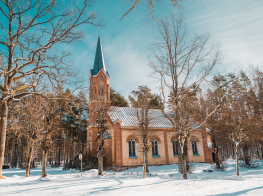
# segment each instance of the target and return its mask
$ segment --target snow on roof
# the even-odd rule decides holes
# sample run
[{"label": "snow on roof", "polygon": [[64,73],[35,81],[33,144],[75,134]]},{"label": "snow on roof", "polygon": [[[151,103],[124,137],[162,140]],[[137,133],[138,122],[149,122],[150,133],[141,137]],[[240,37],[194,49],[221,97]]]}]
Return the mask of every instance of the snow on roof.
[{"label": "snow on roof", "polygon": [[[110,110],[108,114],[112,122],[116,122],[118,119],[122,122],[121,125],[123,127],[138,127],[137,111],[138,110],[134,108],[122,107],[117,107],[111,106]],[[172,126],[169,120],[163,115],[161,110],[155,109],[150,109],[149,112],[150,123],[149,127],[154,128],[172,128]]]}]

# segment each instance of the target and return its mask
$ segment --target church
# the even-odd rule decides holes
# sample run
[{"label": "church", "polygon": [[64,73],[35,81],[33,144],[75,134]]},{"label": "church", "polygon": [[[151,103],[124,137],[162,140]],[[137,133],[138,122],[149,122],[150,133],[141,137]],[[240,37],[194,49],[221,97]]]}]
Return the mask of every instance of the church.
[{"label": "church", "polygon": [[[107,124],[108,130],[106,130],[104,148],[106,163],[105,167],[120,169],[131,167],[139,166],[143,164],[143,157],[142,144],[138,132],[137,114],[135,108],[110,106],[110,86],[109,82],[110,76],[106,69],[100,37],[98,39],[93,68],[90,71],[90,87],[98,84],[100,91],[100,97],[104,99],[109,109],[107,115]],[[161,165],[178,163],[178,153],[176,135],[170,123],[165,117],[159,109],[153,109],[150,111],[152,118],[149,126],[151,131],[149,145],[151,145],[148,156],[149,165]],[[205,126],[192,132],[188,142],[187,160],[190,162],[214,163],[214,155],[209,131]],[[87,145],[89,149],[89,152],[96,155],[98,146],[97,136],[98,134],[98,128],[95,123],[96,119],[94,114],[91,110],[89,113],[89,125],[87,129]],[[89,103],[90,107],[97,102],[94,96],[94,92],[90,90]]]}]

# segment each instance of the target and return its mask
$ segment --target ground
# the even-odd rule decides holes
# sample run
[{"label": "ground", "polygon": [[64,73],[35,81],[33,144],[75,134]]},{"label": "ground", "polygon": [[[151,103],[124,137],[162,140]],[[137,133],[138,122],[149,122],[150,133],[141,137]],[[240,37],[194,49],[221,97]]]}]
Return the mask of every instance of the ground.
[{"label": "ground", "polygon": [[121,172],[107,171],[103,177],[97,175],[95,170],[85,171],[81,177],[79,171],[72,173],[70,169],[65,171],[60,168],[47,167],[48,179],[44,181],[41,177],[41,167],[37,168],[31,170],[31,177],[24,177],[26,170],[16,169],[11,169],[3,170],[3,175],[7,178],[0,181],[0,195],[32,195],[36,196],[47,195],[99,195],[108,196],[126,195],[124,196],[154,195],[163,196],[176,195],[180,196],[185,195],[215,195],[219,196],[232,195],[263,195],[263,162],[260,161],[260,166],[255,169],[240,168],[240,177],[235,176],[235,162],[229,159],[227,171],[202,172],[203,170],[211,168],[211,164],[196,163],[194,172],[188,175],[189,180],[184,180],[178,172],[178,164],[155,167],[153,166],[149,167],[150,173],[146,179],[142,179],[142,167],[131,169]]}]

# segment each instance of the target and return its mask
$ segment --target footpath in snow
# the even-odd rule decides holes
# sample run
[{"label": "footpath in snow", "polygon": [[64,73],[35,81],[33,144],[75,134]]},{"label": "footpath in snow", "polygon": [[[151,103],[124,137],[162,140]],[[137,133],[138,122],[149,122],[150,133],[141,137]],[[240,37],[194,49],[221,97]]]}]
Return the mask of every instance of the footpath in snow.
[{"label": "footpath in snow", "polygon": [[148,196],[159,195],[157,196],[182,195],[215,195],[219,196],[250,195],[254,195],[263,196],[263,162],[259,161],[260,164],[258,168],[254,169],[240,168],[240,178],[235,175],[235,161],[228,161],[229,165],[227,171],[202,172],[204,170],[211,169],[211,164],[205,164],[199,163],[195,164],[195,170],[192,174],[188,174],[188,180],[184,180],[178,170],[177,164],[156,167],[152,166],[149,167],[150,173],[146,179],[142,179],[142,167],[127,170],[122,172],[106,171],[105,176],[98,176],[96,170],[85,171],[81,177],[80,172],[73,173],[69,170],[62,170],[62,168],[47,168],[48,180],[41,179],[41,168],[31,169],[31,177],[24,177],[26,170],[16,169],[11,169],[3,170],[3,175],[7,178],[0,181],[0,196],[9,195],[32,195],[36,196],[47,195],[93,195],[114,196],[118,195],[133,196],[137,196],[141,195]]}]

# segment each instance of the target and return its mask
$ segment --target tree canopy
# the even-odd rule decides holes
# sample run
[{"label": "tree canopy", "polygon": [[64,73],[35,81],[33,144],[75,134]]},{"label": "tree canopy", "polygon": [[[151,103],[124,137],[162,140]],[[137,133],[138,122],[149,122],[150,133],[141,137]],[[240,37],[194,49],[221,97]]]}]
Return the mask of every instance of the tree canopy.
[{"label": "tree canopy", "polygon": [[110,88],[110,94],[111,106],[126,107],[128,107],[129,106],[127,100],[121,95],[112,88]]}]

